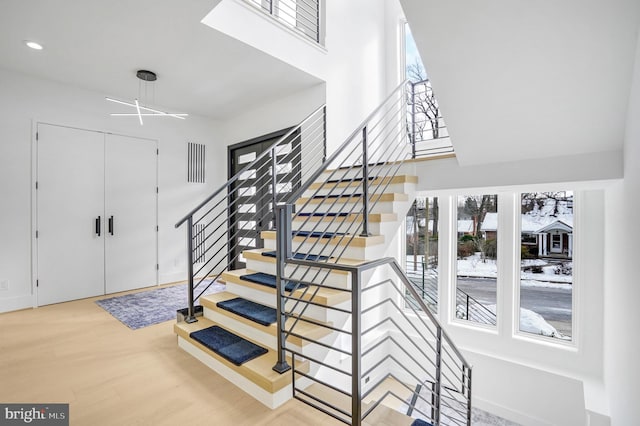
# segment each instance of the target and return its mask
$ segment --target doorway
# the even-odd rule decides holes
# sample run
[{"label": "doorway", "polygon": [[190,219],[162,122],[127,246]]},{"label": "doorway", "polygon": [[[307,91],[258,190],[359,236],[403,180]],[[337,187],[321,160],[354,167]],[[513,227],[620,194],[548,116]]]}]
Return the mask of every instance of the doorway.
[{"label": "doorway", "polygon": [[[228,173],[229,179],[241,172],[239,177],[230,187],[229,208],[229,262],[232,270],[246,267],[241,251],[265,247],[260,232],[275,228],[275,221],[271,180],[271,154],[260,156],[291,130],[285,129],[229,146],[228,155]],[[299,131],[295,131],[280,143],[276,151],[277,176],[276,201],[280,202],[300,186],[301,154]],[[251,165],[249,169],[243,170]]]},{"label": "doorway", "polygon": [[157,284],[157,141],[49,124],[38,123],[36,137],[37,166],[36,187],[36,237],[37,305],[45,305],[151,286]]}]

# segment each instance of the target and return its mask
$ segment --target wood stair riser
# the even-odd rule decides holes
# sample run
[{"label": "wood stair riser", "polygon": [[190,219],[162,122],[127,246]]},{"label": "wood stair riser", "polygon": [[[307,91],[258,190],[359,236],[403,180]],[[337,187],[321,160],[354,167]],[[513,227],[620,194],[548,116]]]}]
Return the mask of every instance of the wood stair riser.
[{"label": "wood stair riser", "polygon": [[[328,221],[325,223],[318,224],[318,222],[312,221],[306,221],[304,216],[293,221],[292,224],[293,229],[305,231],[319,231],[349,233],[358,233],[362,231],[362,221],[341,221],[337,220],[333,222]],[[396,231],[399,224],[397,221],[378,222],[369,221],[369,232],[373,235],[387,235]]]},{"label": "wood stair riser", "polygon": [[[275,408],[288,400],[291,396],[291,375],[280,375],[271,369],[277,358],[277,353],[272,350],[239,366],[235,365],[191,338],[189,333],[215,325],[212,321],[206,318],[201,318],[195,323],[174,323],[174,331],[177,335],[179,346],[194,357],[230,381],[236,384],[256,399],[271,408]],[[296,362],[303,371],[309,371],[309,365],[308,361],[297,360]],[[239,336],[251,340],[248,336],[244,336],[236,332]]]},{"label": "wood stair riser", "polygon": [[[227,282],[227,291],[242,297],[267,306],[275,307],[276,302],[275,297],[275,291],[270,291],[265,288],[266,291],[259,290],[232,282]],[[321,322],[330,323],[335,323],[340,322],[341,316],[335,312],[319,306],[308,305],[304,311],[304,316]],[[346,301],[335,306],[347,308],[350,306],[350,301]],[[293,309],[294,301],[288,301],[286,305],[287,310]],[[294,313],[302,313],[302,304],[300,303]]]},{"label": "wood stair riser", "polygon": [[250,395],[264,405],[271,409],[275,409],[291,399],[292,395],[292,391],[291,384],[274,392],[270,392],[257,385],[244,376],[223,363],[197,345],[194,341],[178,336],[178,346],[182,349],[214,371]]},{"label": "wood stair riser", "polygon": [[[277,350],[277,336],[268,329],[273,327],[266,327],[259,324],[251,325],[244,321],[225,315],[219,311],[204,307],[204,317],[216,323],[229,330],[247,337],[262,346],[273,350]],[[287,348],[302,354],[313,359],[325,359],[328,349],[321,346],[313,344],[306,340],[294,337],[287,338]],[[317,341],[329,345],[334,345],[337,336],[335,331],[322,337],[317,338]]]},{"label": "wood stair riser", "polygon": [[[324,284],[347,289],[350,284],[350,273],[346,272],[333,272],[328,269],[324,270],[317,268],[309,268],[302,266],[296,267],[296,265],[288,265],[285,269],[286,276],[293,279],[310,280],[315,278],[314,282],[321,282]],[[276,264],[268,260],[259,260],[248,258],[246,259],[247,269],[274,275],[276,274]]]},{"label": "wood stair riser", "polygon": [[[335,251],[333,246],[324,247],[320,252],[321,244],[319,243],[314,247],[314,243],[307,243],[301,244],[293,241],[292,250],[296,252],[310,253],[324,255],[336,255],[341,254],[340,257],[354,259],[376,259],[384,256],[387,247],[383,244],[375,246],[367,247],[357,247],[349,246],[350,247],[339,246]],[[264,242],[265,248],[275,250],[275,240],[265,239]]]}]

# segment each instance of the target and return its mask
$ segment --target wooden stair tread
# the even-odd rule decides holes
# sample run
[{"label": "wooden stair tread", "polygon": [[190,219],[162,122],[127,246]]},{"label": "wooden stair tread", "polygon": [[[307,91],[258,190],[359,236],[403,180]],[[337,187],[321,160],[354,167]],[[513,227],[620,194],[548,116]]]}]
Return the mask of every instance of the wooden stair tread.
[{"label": "wooden stair tread", "polygon": [[[375,194],[370,196],[369,201],[372,202],[377,202],[408,201],[408,195],[400,193],[383,193],[381,194]],[[325,198],[300,197],[295,203],[297,206],[301,206],[305,204],[320,204],[325,202]],[[341,203],[358,201],[362,198],[357,195],[345,194],[346,195],[334,198],[330,198],[332,204],[334,202]]]},{"label": "wooden stair tread", "polygon": [[[257,290],[269,293],[276,295],[276,289],[271,287],[266,286],[251,282],[240,278],[243,275],[255,273],[255,271],[244,268],[241,269],[223,272],[222,277],[227,281]],[[350,299],[350,293],[347,291],[341,291],[324,288],[320,288],[312,301],[331,306],[343,302]],[[299,289],[294,292],[292,296],[295,297],[300,297],[305,300],[310,300],[315,288],[311,288],[303,295],[305,289]]]},{"label": "wooden stair tread", "polygon": [[[384,244],[385,240],[385,235],[376,235],[367,237],[357,236],[347,235],[345,236],[336,236],[329,238],[321,238],[326,244],[339,245],[343,246],[348,245],[356,247],[367,247],[380,244]],[[261,231],[261,238],[275,240],[276,238],[276,231],[274,230]],[[293,238],[293,242],[315,242],[319,238],[313,237],[307,237],[297,236]]]},{"label": "wooden stair tread", "polygon": [[[375,185],[397,184],[402,183],[418,183],[418,177],[410,175],[398,175],[390,177],[379,177],[370,180],[369,185]],[[308,189],[318,189],[323,187],[334,188],[343,188],[348,186],[361,187],[362,185],[362,180],[350,182],[351,178],[346,178],[339,182],[315,182],[310,185]]]},{"label": "wooden stair tread", "polygon": [[[242,317],[224,309],[218,307],[216,303],[240,297],[238,295],[228,292],[221,292],[200,297],[200,303],[205,307],[226,316],[274,336],[277,336],[277,323],[266,326],[254,322],[249,319]],[[316,340],[331,334],[331,330],[320,326],[302,321],[298,321],[295,327],[295,333]],[[298,346],[304,346],[310,342],[298,337],[289,336],[288,341]],[[295,319],[289,318],[286,323],[287,328],[291,327]]]},{"label": "wooden stair tread", "polygon": [[382,402],[385,405],[393,409],[400,409],[405,403],[412,396],[412,392],[400,382],[394,378],[388,376],[378,387],[367,396],[365,402],[369,403],[378,399],[383,396],[386,391],[391,391],[402,399],[402,401],[395,397],[390,395],[385,398]]},{"label": "wooden stair tread", "polygon": [[[277,360],[277,355],[275,351],[268,349],[268,353],[253,359],[239,366],[237,366],[203,345],[191,338],[189,333],[210,327],[218,324],[201,316],[197,322],[191,324],[184,322],[174,324],[174,332],[181,337],[205,352],[208,355],[267,391],[267,392],[274,393],[287,386],[291,383],[291,374],[280,374],[272,370]],[[309,365],[307,360],[303,362],[297,362],[297,369],[301,368],[308,371]],[[248,340],[252,341],[244,336],[240,336]],[[291,358],[287,361],[291,364]],[[260,343],[253,341],[256,344],[260,345]],[[233,330],[228,330],[236,334]]]},{"label": "wooden stair tread", "polygon": [[[269,256],[263,256],[262,253],[267,252],[274,251],[274,250],[263,248],[253,249],[243,251],[243,256],[247,259],[262,261],[276,264],[276,258]],[[367,262],[367,260],[361,260],[346,258],[332,258],[325,261],[319,263],[333,263],[351,266],[355,266],[363,264]],[[333,270],[332,273],[343,274],[347,274],[347,271],[337,270]]]},{"label": "wooden stair tread", "polygon": [[[354,213],[347,216],[324,216],[326,217],[318,216],[298,216],[294,215],[292,219],[293,223],[306,221],[311,222],[319,222],[317,221],[330,222],[335,221],[335,223],[345,222],[362,221],[364,215],[359,213],[358,214]],[[368,217],[369,222],[381,223],[384,222],[393,222],[398,220],[398,217],[396,213],[370,213]]]}]

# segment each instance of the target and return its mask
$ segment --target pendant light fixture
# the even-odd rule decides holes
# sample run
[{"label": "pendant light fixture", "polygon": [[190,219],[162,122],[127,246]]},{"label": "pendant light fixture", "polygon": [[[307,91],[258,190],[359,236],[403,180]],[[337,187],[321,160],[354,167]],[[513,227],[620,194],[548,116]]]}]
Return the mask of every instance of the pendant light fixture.
[{"label": "pendant light fixture", "polygon": [[[149,86],[151,86],[152,100],[155,100],[155,88],[154,83],[157,79],[157,76],[154,72],[146,70],[137,70],[136,75],[139,80],[138,92],[138,96],[133,102],[129,102],[108,97],[104,98],[108,101],[135,108],[135,112],[127,113],[111,113],[110,116],[135,117],[139,119],[140,125],[144,125],[143,117],[171,117],[184,120],[189,115],[185,113],[172,113],[159,110],[148,106],[149,102]],[[144,91],[144,97],[141,96]],[[143,100],[145,104],[142,104]]]}]

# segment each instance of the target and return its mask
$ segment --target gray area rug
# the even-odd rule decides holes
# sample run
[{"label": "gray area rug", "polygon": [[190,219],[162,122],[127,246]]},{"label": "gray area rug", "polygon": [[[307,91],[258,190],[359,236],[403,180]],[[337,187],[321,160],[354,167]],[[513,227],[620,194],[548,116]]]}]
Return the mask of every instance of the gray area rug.
[{"label": "gray area rug", "polygon": [[[177,285],[175,286],[161,288],[120,296],[97,300],[96,303],[125,325],[134,330],[170,320],[175,319],[177,310],[187,307],[187,285]],[[210,294],[224,291],[225,285],[214,282],[204,294]],[[206,287],[212,280],[206,280],[201,286]]]}]

